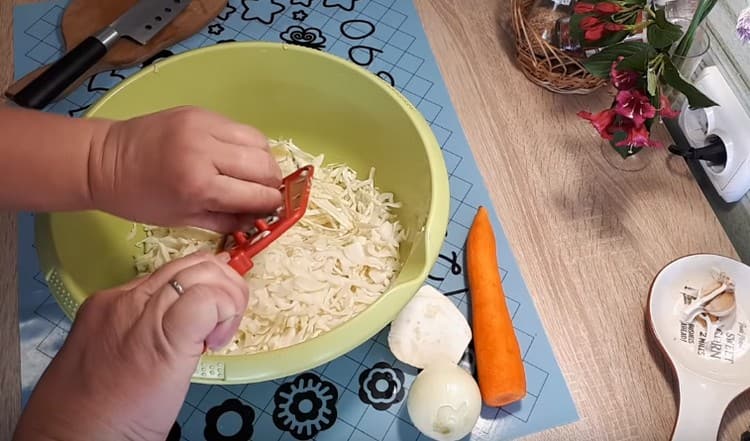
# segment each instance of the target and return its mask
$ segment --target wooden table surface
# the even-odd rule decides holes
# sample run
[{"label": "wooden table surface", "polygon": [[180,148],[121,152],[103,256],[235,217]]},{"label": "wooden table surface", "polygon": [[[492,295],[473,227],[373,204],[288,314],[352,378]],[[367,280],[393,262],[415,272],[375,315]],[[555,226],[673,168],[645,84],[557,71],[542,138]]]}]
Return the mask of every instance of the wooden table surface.
[{"label": "wooden table surface", "polygon": [[[533,440],[668,440],[676,415],[677,394],[674,375],[644,326],[647,292],[653,276],[668,262],[685,254],[711,252],[736,257],[734,249],[684,163],[662,151],[652,154],[649,166],[640,172],[622,172],[609,165],[601,155],[600,142],[593,130],[574,115],[578,110],[603,108],[609,100],[605,92],[583,98],[551,94],[529,83],[515,65],[506,0],[415,0],[457,111],[530,290],[577,405],[581,421],[528,437]],[[0,215],[0,345],[0,439],[9,439],[10,430],[19,413],[19,361],[16,274],[16,228],[14,215]],[[12,6],[20,0],[0,0],[0,89],[4,90],[12,78]],[[737,441],[750,422],[750,395],[736,399],[725,415],[719,439]]]}]

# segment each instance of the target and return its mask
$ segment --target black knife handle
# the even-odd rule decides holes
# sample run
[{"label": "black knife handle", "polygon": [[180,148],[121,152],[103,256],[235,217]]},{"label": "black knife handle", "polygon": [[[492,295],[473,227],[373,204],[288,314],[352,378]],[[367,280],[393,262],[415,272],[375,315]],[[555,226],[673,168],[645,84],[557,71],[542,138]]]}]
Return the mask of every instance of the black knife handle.
[{"label": "black knife handle", "polygon": [[107,47],[96,37],[90,36],[49,67],[40,75],[32,81],[13,97],[13,101],[20,106],[35,109],[42,109],[50,103],[89,69],[97,63],[107,52]]}]

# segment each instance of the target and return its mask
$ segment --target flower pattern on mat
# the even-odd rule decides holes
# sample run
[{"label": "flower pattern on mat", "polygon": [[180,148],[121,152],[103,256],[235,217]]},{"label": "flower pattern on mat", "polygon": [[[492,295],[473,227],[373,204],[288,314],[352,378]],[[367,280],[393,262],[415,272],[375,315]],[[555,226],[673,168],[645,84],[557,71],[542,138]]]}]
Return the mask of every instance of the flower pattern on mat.
[{"label": "flower pattern on mat", "polygon": [[371,368],[364,371],[360,374],[359,381],[360,386],[359,391],[360,400],[367,404],[371,405],[378,410],[386,410],[395,404],[400,402],[404,399],[405,393],[404,383],[405,377],[403,371],[384,362],[378,362]]},{"label": "flower pattern on mat", "polygon": [[166,441],[180,441],[182,436],[182,432],[180,424],[177,422],[175,422],[169,432]]},{"label": "flower pattern on mat", "polygon": [[316,28],[307,28],[297,25],[292,25],[280,34],[280,38],[287,43],[320,50],[325,47],[326,39],[321,30]]},{"label": "flower pattern on mat", "polygon": [[[223,403],[212,408],[206,413],[205,421],[204,436],[207,441],[237,441],[250,440],[254,431],[253,422],[255,418],[255,413],[252,407],[235,398],[231,398],[224,401]],[[234,434],[228,435],[222,434],[219,430],[219,420],[222,415],[232,412],[238,414],[241,419],[241,426]]]},{"label": "flower pattern on mat", "polygon": [[337,419],[337,412],[336,405],[338,398],[338,392],[335,386],[331,383],[322,379],[314,373],[305,373],[296,377],[292,381],[283,383],[277,390],[274,396],[274,402],[273,421],[277,428],[288,432],[298,440],[306,440],[314,438],[317,434],[332,427]]}]

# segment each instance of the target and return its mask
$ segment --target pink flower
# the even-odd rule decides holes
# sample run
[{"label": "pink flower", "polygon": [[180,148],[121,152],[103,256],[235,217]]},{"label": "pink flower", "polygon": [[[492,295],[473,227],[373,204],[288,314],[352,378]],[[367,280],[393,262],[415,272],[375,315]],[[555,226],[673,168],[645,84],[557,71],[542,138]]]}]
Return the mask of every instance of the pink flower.
[{"label": "pink flower", "polygon": [[624,30],[628,27],[624,25],[608,21],[603,21],[595,16],[585,16],[580,22],[579,26],[584,32],[584,38],[589,41],[596,41],[602,38],[606,32],[616,32]]},{"label": "pink flower", "polygon": [[595,5],[595,10],[602,14],[608,15],[613,14],[619,12],[622,8],[618,5],[614,3],[606,2],[600,2]]},{"label": "pink flower", "polygon": [[627,130],[627,138],[624,140],[617,143],[616,146],[621,147],[631,147],[635,148],[644,147],[661,147],[662,145],[660,142],[650,139],[650,134],[647,128],[643,125],[639,127],[635,126],[631,127]]},{"label": "pink flower", "polygon": [[604,36],[605,32],[605,27],[604,23],[599,23],[599,24],[588,29],[584,31],[584,36],[585,40],[593,42],[600,40]]},{"label": "pink flower", "polygon": [[602,25],[602,23],[598,18],[590,16],[587,16],[582,19],[580,23],[580,26],[582,30],[588,30],[593,28],[596,26]]},{"label": "pink flower", "polygon": [[577,113],[578,116],[591,122],[592,126],[597,130],[601,137],[607,140],[611,140],[613,136],[613,125],[616,115],[615,109],[608,109],[593,115],[589,112],[581,111]]},{"label": "pink flower", "polygon": [[626,28],[624,25],[611,22],[605,22],[596,17],[590,16],[585,16],[580,23],[580,27],[584,32],[584,38],[589,41],[596,41],[602,38],[607,31],[614,32],[623,30]]},{"label": "pink flower", "polygon": [[666,96],[661,95],[660,100],[660,115],[664,118],[676,118],[680,113],[679,111],[675,110],[671,107],[671,104]]},{"label": "pink flower", "polygon": [[638,73],[629,70],[625,71],[618,71],[616,68],[619,63],[624,57],[620,56],[611,64],[610,76],[612,83],[618,90],[628,90],[635,87],[640,76]]},{"label": "pink flower", "polygon": [[648,97],[636,89],[624,90],[619,91],[616,97],[616,113],[633,121],[636,127],[642,126],[646,120],[655,117],[656,113],[656,108],[650,102]]},{"label": "pink flower", "polygon": [[581,2],[582,3],[577,3],[574,7],[574,13],[579,14],[585,14],[589,13],[594,12],[595,8],[595,5],[591,3]]}]

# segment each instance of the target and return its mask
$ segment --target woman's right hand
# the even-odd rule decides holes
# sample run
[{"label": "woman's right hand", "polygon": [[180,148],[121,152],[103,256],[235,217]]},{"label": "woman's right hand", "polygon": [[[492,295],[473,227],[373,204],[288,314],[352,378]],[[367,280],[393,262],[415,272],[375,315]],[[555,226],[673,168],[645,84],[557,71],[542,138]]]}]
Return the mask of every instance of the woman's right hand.
[{"label": "woman's right hand", "polygon": [[186,396],[189,384],[205,345],[211,349],[221,348],[230,341],[237,329],[248,302],[248,286],[245,280],[227,264],[228,256],[199,253],[168,263],[152,274],[121,286],[94,294],[79,309],[68,338],[38,383],[22,416],[16,432],[15,440],[62,440],[67,441],[132,439],[162,441],[166,439]]}]

